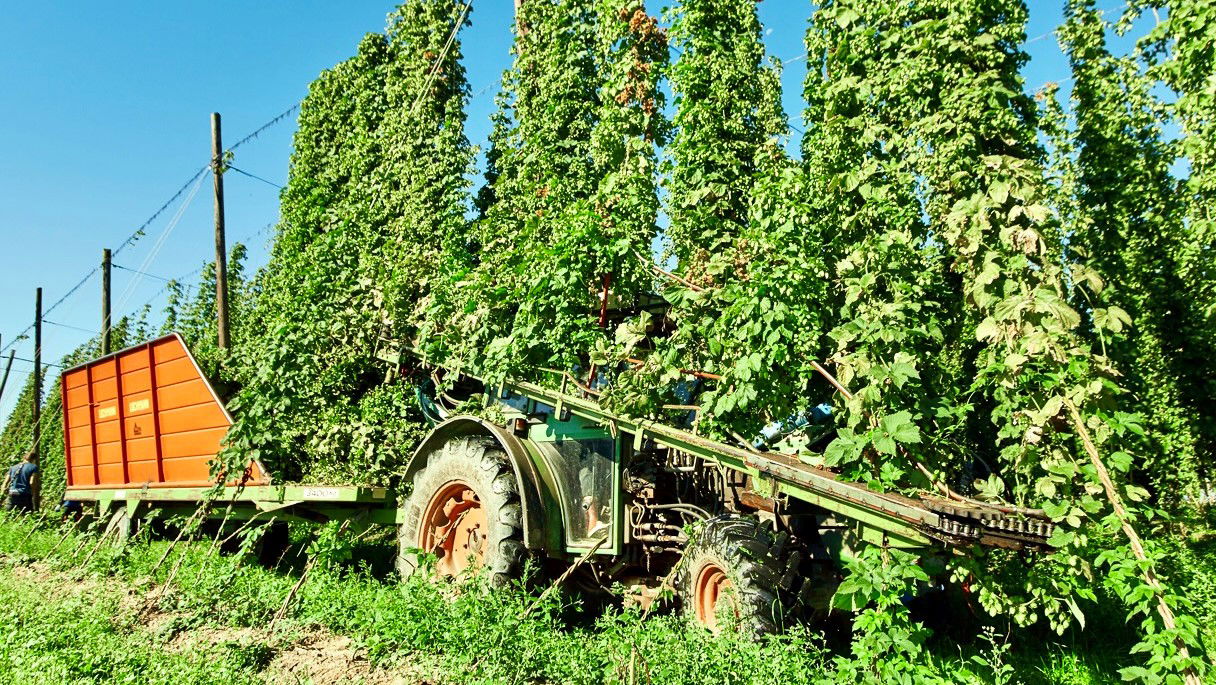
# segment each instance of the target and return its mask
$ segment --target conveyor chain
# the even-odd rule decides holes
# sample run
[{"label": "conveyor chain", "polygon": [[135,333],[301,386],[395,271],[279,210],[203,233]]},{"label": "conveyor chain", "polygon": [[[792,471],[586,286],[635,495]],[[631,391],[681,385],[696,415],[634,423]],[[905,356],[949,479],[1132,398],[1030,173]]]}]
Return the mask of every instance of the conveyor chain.
[{"label": "conveyor chain", "polygon": [[1003,511],[996,507],[930,497],[924,497],[921,501],[939,516],[939,523],[934,532],[951,542],[968,541],[988,545],[1015,549],[1048,547],[1047,540],[1054,532],[1054,524],[1044,516],[1026,515]]}]

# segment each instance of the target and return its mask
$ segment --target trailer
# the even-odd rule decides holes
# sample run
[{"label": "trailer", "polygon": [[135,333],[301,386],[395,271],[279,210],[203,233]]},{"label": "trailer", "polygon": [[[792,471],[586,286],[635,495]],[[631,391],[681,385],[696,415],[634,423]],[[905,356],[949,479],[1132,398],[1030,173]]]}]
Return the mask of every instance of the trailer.
[{"label": "trailer", "polygon": [[233,420],[180,336],[175,333],[107,355],[64,371],[61,380],[66,487],[64,499],[92,505],[97,515],[110,521],[107,528],[121,538],[129,536],[133,523],[155,511],[164,516],[193,516],[201,503],[209,503],[207,516],[236,522],[259,518],[283,523],[298,521],[356,520],[370,524],[396,524],[395,496],[385,488],[353,485],[321,486],[275,484],[259,461],[251,460],[241,474],[225,474],[226,482],[219,488],[211,465]]},{"label": "trailer", "polygon": [[[185,515],[209,501],[213,518],[321,522],[337,520],[397,527],[397,568],[404,578],[423,568],[454,578],[476,567],[501,586],[521,578],[529,561],[546,571],[564,570],[571,584],[591,592],[624,585],[636,601],[647,603],[672,588],[690,618],[715,630],[724,611],[753,633],[771,632],[825,608],[840,579],[839,562],[866,543],[916,551],[928,568],[947,553],[974,545],[1031,551],[1046,548],[1053,524],[1041,514],[981,503],[952,494],[912,496],[877,491],[846,481],[793,451],[718,442],[697,434],[695,426],[626,417],[601,408],[595,390],[566,371],[551,371],[549,382],[509,381],[489,383],[474,374],[430,363],[409,346],[387,345],[378,355],[389,364],[391,379],[414,384],[421,411],[434,425],[403,468],[401,493],[382,487],[277,485],[256,459],[239,474],[214,474],[211,464],[233,419],[176,333],[66,370],[62,379],[68,499],[96,503],[98,513],[122,528],[155,510]],[[476,415],[456,411],[471,399],[484,409]]]}]

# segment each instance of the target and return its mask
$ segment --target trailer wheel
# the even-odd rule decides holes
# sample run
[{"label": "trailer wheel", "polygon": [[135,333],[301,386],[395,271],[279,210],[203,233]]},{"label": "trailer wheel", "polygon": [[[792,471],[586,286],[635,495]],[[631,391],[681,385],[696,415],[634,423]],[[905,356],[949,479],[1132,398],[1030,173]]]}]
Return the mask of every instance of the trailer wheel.
[{"label": "trailer wheel", "polygon": [[110,538],[112,546],[119,547],[125,546],[132,535],[135,524],[134,519],[129,515],[127,507],[124,505],[117,508],[110,517],[103,532],[103,537]]},{"label": "trailer wheel", "polygon": [[716,633],[733,621],[742,631],[756,635],[780,632],[791,621],[796,602],[789,588],[794,587],[801,556],[786,534],[776,534],[767,526],[754,519],[735,515],[725,515],[704,521],[687,548],[676,585],[684,613],[696,623]]},{"label": "trailer wheel", "polygon": [[286,553],[290,545],[289,526],[285,521],[274,521],[265,529],[255,545],[254,550],[260,564],[265,567],[273,568]]},{"label": "trailer wheel", "polygon": [[442,576],[456,577],[471,566],[487,568],[493,586],[502,586],[520,576],[525,552],[522,540],[522,509],[514,473],[506,455],[492,439],[480,437],[463,437],[450,440],[428,455],[425,466],[415,475],[413,490],[405,504],[405,520],[398,530],[398,569],[403,579],[417,571],[422,553],[436,556],[435,571]]}]

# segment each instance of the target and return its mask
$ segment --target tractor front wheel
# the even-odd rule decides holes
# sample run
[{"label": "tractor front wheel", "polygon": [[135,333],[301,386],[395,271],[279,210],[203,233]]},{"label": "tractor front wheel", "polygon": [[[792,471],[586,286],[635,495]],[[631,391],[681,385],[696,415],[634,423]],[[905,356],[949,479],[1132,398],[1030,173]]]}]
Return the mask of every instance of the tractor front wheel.
[{"label": "tractor front wheel", "polygon": [[525,552],[522,540],[522,510],[515,475],[506,455],[492,439],[481,437],[464,437],[450,440],[426,456],[426,464],[415,474],[413,490],[405,504],[405,520],[398,529],[398,569],[403,579],[416,572],[424,555],[434,555],[434,570],[443,577],[457,577],[471,569],[486,568],[495,587],[505,585],[520,576]]}]

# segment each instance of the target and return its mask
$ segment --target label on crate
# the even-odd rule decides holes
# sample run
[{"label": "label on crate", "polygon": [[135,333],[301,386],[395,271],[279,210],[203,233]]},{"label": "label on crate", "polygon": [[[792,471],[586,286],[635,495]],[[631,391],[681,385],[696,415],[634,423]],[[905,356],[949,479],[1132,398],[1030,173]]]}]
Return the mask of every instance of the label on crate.
[{"label": "label on crate", "polygon": [[150,399],[140,399],[142,400],[133,401],[128,403],[128,411],[133,413],[149,409],[150,407]]},{"label": "label on crate", "polygon": [[337,499],[339,495],[339,489],[332,487],[305,487],[303,490],[303,496],[307,499]]},{"label": "label on crate", "polygon": [[117,406],[110,406],[98,409],[98,419],[104,419],[112,417],[117,414]]}]

